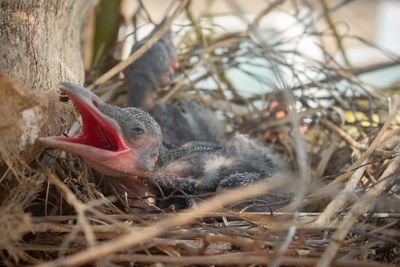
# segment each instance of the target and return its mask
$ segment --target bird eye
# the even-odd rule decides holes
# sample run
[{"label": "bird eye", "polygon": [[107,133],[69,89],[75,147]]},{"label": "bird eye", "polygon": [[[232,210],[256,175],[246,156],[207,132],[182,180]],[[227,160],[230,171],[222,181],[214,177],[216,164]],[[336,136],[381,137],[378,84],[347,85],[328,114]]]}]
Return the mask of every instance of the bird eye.
[{"label": "bird eye", "polygon": [[132,133],[138,136],[143,135],[144,133],[144,129],[143,129],[139,127],[136,127],[132,129]]}]

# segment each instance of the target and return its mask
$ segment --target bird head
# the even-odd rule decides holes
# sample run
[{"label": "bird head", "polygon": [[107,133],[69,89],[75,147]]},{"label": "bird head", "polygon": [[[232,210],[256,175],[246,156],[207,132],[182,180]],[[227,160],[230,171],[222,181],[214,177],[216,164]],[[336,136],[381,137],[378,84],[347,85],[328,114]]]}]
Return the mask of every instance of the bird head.
[{"label": "bird head", "polygon": [[39,139],[46,146],[63,150],[67,152],[81,156],[89,165],[99,172],[111,176],[147,176],[153,172],[158,158],[159,149],[161,145],[161,131],[159,126],[155,120],[147,113],[139,109],[130,107],[126,108],[122,108],[104,103],[100,98],[85,88],[75,84],[69,83],[60,83],[60,90],[68,95],[80,113],[82,118],[82,129],[80,133],[71,137],[57,136],[43,137]]},{"label": "bird head", "polygon": [[[129,84],[129,92],[128,96],[129,100],[129,105],[137,107],[149,108],[153,105],[151,95],[156,91],[169,85],[173,82],[174,70],[179,69],[179,62],[176,55],[171,29],[168,29],[150,48],[124,70],[124,72]],[[166,22],[169,17],[165,17],[163,21],[158,25],[144,38],[133,45],[131,52],[133,54],[148,42],[160,29]]]}]

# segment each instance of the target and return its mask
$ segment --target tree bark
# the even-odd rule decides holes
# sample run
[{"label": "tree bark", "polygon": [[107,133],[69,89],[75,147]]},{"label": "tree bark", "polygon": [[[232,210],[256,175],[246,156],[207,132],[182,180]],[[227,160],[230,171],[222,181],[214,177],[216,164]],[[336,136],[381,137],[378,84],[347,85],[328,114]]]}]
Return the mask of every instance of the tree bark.
[{"label": "tree bark", "polygon": [[79,84],[83,83],[84,75],[81,51],[81,29],[88,16],[88,13],[98,0],[91,0],[80,1],[70,0],[49,1],[44,0],[1,0],[0,5],[0,71],[15,80],[35,90],[54,90],[60,81],[71,81]]},{"label": "tree bark", "polygon": [[[43,149],[37,141],[38,136],[59,135],[69,127],[74,116],[72,104],[59,102],[58,85],[61,81],[69,81],[83,85],[84,77],[83,62],[81,52],[81,30],[86,23],[89,12],[99,0],[0,0],[0,178],[0,226],[17,212],[21,212],[31,204],[37,193],[41,190],[46,177],[40,169],[32,168],[32,162]],[[8,232],[2,231],[3,237],[16,241],[20,236],[14,234],[11,227]]]},{"label": "tree bark", "polygon": [[81,31],[87,20],[89,12],[97,2],[97,0],[76,1],[72,0],[0,0],[0,73],[4,74],[0,76],[0,155],[3,160],[23,160],[28,163],[39,153],[37,137],[45,135],[58,135],[69,126],[73,117],[72,106],[64,103],[60,103],[57,89],[60,82],[68,81],[83,85],[84,77],[84,71],[81,50]]}]

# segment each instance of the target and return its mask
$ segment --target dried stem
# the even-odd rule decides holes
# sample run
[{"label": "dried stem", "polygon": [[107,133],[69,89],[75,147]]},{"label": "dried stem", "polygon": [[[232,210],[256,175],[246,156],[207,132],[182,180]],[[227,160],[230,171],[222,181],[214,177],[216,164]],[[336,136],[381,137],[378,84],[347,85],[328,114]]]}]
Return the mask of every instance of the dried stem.
[{"label": "dried stem", "polygon": [[202,216],[207,213],[219,209],[224,206],[244,199],[245,198],[251,198],[267,192],[282,184],[282,182],[270,183],[262,182],[245,188],[241,188],[223,193],[199,205],[197,209],[188,216],[184,213],[171,216],[161,221],[139,230],[133,230],[128,234],[114,240],[109,241],[97,246],[88,248],[86,250],[67,257],[58,259],[54,261],[39,265],[40,267],[61,266],[73,266],[80,265],[111,254],[112,253],[129,248],[133,246],[141,244],[154,238],[169,229],[192,222],[195,219]]},{"label": "dried stem", "polygon": [[182,0],[172,15],[168,19],[152,37],[142,46],[125,60],[121,62],[112,68],[101,76],[92,84],[87,88],[92,89],[97,85],[99,85],[107,81],[115,75],[124,69],[145,53],[149,49],[151,48],[153,44],[157,42],[160,37],[169,29],[170,25],[175,18],[181,13],[186,4],[187,4],[188,0]]}]

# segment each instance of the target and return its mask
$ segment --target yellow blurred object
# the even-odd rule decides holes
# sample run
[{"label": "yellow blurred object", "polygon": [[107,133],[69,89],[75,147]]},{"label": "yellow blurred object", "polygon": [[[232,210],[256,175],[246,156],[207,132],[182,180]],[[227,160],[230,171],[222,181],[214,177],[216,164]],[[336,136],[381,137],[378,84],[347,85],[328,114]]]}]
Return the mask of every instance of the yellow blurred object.
[{"label": "yellow blurred object", "polygon": [[[357,120],[361,122],[360,125],[363,127],[370,127],[370,121],[368,115],[362,112],[356,112],[356,114]],[[352,123],[356,122],[356,119],[352,111],[345,111],[345,118],[347,123]],[[383,123],[383,121],[380,121],[380,117],[378,114],[374,113],[373,115],[372,113],[372,119],[373,123],[372,127],[377,127],[379,122]],[[396,124],[400,124],[400,114],[399,114],[395,116],[395,118],[393,122]]]},{"label": "yellow blurred object", "polygon": [[[362,112],[355,112],[355,116],[353,112],[349,111],[345,111],[345,118],[347,123],[355,123],[356,121],[360,121],[360,125],[364,127],[370,127],[370,120],[368,115]],[[376,113],[372,114],[372,123],[373,121],[372,127],[377,127],[379,122],[379,118],[378,114],[374,114]]]}]

